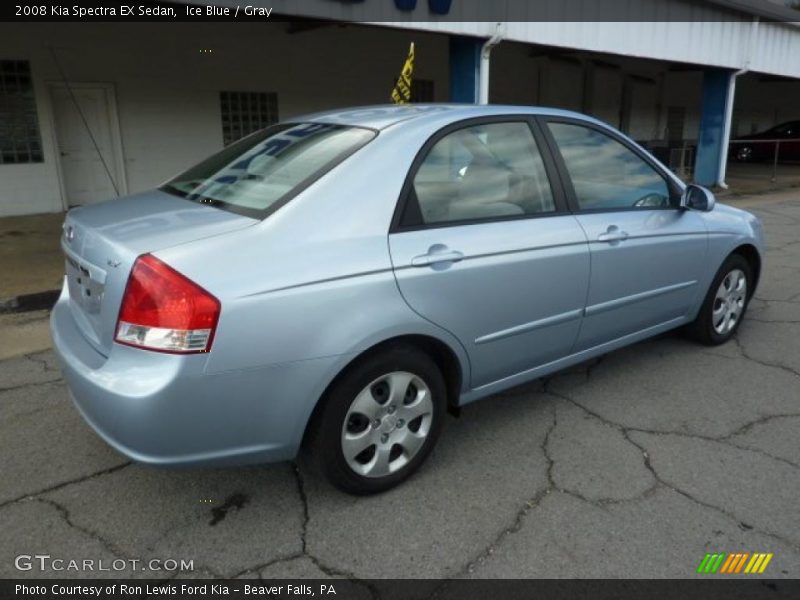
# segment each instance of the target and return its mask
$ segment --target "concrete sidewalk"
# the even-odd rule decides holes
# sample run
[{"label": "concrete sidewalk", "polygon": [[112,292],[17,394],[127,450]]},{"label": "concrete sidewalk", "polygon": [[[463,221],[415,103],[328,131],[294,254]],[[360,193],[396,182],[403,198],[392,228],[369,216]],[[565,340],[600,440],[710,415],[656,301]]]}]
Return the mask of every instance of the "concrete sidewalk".
[{"label": "concrete sidewalk", "polygon": [[800,188],[800,164],[793,164],[781,163],[774,167],[771,163],[745,163],[731,162],[728,166],[726,180],[729,187],[722,195],[732,194],[737,196],[752,195],[750,194],[760,195],[790,188]]},{"label": "concrete sidewalk", "polygon": [[19,299],[31,295],[60,289],[64,271],[63,255],[60,250],[60,235],[65,213],[55,213],[36,215],[0,218],[0,311],[18,308]]},{"label": "concrete sidewalk", "polygon": [[0,314],[0,361],[16,356],[34,353],[49,349],[52,344],[49,328],[49,310],[37,310],[28,312]]}]

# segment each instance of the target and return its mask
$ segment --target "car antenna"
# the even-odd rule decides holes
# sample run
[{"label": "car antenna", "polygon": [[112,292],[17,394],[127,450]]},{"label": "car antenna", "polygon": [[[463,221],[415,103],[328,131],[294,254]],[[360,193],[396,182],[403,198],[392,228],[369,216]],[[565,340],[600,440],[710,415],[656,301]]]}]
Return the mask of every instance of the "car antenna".
[{"label": "car antenna", "polygon": [[117,197],[120,195],[119,190],[106,161],[89,126],[85,116],[78,102],[73,89],[69,82],[63,69],[57,58],[53,45],[48,45],[53,61],[69,94],[71,99],[77,110],[81,118],[83,124],[98,155]]}]

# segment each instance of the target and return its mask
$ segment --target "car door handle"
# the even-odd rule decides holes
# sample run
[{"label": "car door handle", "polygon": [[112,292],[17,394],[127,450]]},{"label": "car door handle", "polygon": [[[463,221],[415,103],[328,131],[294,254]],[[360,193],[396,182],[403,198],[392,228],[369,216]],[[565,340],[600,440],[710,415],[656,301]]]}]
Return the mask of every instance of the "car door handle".
[{"label": "car door handle", "polygon": [[429,249],[428,253],[414,257],[411,261],[411,266],[418,267],[433,265],[438,263],[451,262],[457,262],[463,259],[464,257],[463,253],[454,250],[438,249],[434,246]]},{"label": "car door handle", "polygon": [[598,241],[603,242],[610,242],[621,241],[626,240],[630,235],[626,232],[621,230],[615,226],[610,226],[606,232],[600,234],[597,238]]}]

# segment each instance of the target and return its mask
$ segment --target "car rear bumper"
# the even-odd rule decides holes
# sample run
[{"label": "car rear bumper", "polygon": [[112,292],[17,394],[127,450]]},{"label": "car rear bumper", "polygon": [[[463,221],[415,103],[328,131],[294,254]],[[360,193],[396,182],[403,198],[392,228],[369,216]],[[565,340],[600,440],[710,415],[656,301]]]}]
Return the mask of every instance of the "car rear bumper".
[{"label": "car rear bumper", "polygon": [[153,352],[115,344],[107,358],[97,352],[78,329],[71,313],[68,294],[65,290],[52,312],[50,325],[54,344],[73,401],[89,425],[113,448],[137,462],[166,466],[221,466],[280,461],[293,458],[299,448],[307,421],[318,399],[343,360],[342,356],[294,362],[262,368],[211,373],[206,373],[207,355],[176,355]]}]

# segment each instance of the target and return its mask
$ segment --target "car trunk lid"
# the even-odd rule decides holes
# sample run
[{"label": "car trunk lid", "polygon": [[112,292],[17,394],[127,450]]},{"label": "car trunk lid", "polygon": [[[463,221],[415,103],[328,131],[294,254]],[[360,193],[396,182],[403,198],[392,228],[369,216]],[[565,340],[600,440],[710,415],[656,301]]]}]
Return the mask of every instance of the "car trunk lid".
[{"label": "car trunk lid", "polygon": [[107,356],[112,346],[119,309],[132,266],[139,255],[226,233],[256,224],[258,220],[185,200],[161,191],[152,191],[95,205],[73,209],[66,215],[61,245],[66,258],[65,264],[71,311],[78,327],[95,349]]}]

